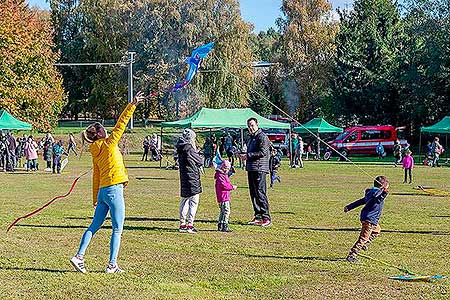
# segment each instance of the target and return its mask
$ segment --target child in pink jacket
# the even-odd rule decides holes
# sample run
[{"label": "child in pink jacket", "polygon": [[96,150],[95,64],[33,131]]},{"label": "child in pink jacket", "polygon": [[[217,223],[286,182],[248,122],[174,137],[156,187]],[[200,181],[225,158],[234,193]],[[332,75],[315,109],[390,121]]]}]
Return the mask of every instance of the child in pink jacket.
[{"label": "child in pink jacket", "polygon": [[412,170],[414,166],[414,161],[412,156],[411,155],[412,153],[408,148],[405,152],[405,156],[403,159],[402,164],[404,171],[404,179],[403,184],[407,183],[407,174],[409,174],[409,184],[413,183],[412,182]]},{"label": "child in pink jacket", "polygon": [[224,160],[216,170],[215,177],[215,186],[217,201],[220,209],[218,223],[218,231],[227,232],[232,232],[232,230],[228,228],[228,224],[230,213],[230,192],[238,187],[231,184],[228,174],[231,168],[231,164],[228,160]]}]

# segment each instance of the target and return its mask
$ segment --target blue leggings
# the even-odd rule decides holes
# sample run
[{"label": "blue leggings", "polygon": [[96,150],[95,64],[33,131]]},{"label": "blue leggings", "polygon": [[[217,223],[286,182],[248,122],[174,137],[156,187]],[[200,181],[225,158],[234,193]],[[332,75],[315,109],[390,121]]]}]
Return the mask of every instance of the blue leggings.
[{"label": "blue leggings", "polygon": [[117,184],[111,186],[100,188],[98,195],[98,200],[93,219],[89,227],[85,232],[82,237],[77,255],[84,256],[86,250],[93,236],[101,227],[109,211],[112,222],[112,235],[110,243],[110,264],[116,264],[120,246],[121,237],[125,216],[125,209],[123,193],[123,184]]}]

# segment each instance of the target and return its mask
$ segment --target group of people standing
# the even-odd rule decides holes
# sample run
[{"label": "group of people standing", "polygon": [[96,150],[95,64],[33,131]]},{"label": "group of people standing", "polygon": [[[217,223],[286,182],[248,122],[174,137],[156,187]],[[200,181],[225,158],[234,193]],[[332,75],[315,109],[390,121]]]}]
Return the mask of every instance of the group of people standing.
[{"label": "group of people standing", "polygon": [[34,138],[32,135],[25,135],[15,138],[12,132],[2,133],[0,140],[0,166],[4,172],[8,171],[12,172],[21,167],[23,157],[26,161],[24,165],[27,171],[36,171],[39,169],[38,156],[38,151],[42,149],[43,159],[46,163],[45,171],[53,171],[53,173],[60,173],[61,170],[62,154],[68,155],[68,152],[73,152],[77,157],[76,145],[74,137],[72,133],[69,134],[69,142],[67,151],[64,149],[62,140],[56,141],[50,133],[47,133],[45,137],[38,142]]},{"label": "group of people standing", "polygon": [[[254,217],[248,224],[266,227],[272,225],[269,210],[269,204],[267,196],[266,176],[272,171],[270,165],[271,153],[270,142],[267,136],[258,127],[258,121],[254,118],[250,118],[247,122],[249,133],[249,139],[246,145],[247,152],[239,154],[239,158],[246,162],[245,167],[248,174],[248,180],[251,200],[254,212]],[[197,229],[194,226],[195,215],[198,207],[200,193],[202,192],[200,175],[201,169],[204,165],[204,160],[197,149],[195,132],[190,129],[185,129],[183,132],[176,145],[179,167],[181,191],[180,214],[180,232],[196,233]],[[233,161],[225,160],[217,167],[214,177],[216,181],[215,185],[217,201],[219,205],[219,210],[218,231],[230,232],[231,230],[228,225],[230,210],[230,192],[238,187],[231,184],[229,176]]]},{"label": "group of people standing", "polygon": [[[111,218],[113,232],[111,238],[109,263],[104,272],[109,273],[120,273],[124,271],[118,266],[117,261],[125,217],[123,190],[124,186],[128,184],[128,177],[118,145],[120,139],[124,132],[126,125],[133,114],[137,105],[145,99],[143,92],[138,92],[133,100],[123,111],[110,135],[100,123],[94,123],[81,133],[84,141],[90,144],[89,149],[93,158],[93,203],[95,210],[93,220],[83,235],[77,253],[69,260],[76,270],[83,273],[87,272],[84,260],[84,254],[94,235],[100,229],[109,211]],[[269,171],[270,143],[268,138],[258,127],[258,120],[251,117],[247,122],[248,129],[250,136],[247,146],[247,153],[240,153],[240,159],[245,160],[251,200],[253,205],[254,215],[249,224],[265,227],[272,225],[271,217],[269,211],[269,204],[266,193],[266,178]],[[180,203],[179,216],[180,224],[179,231],[183,233],[197,233],[194,223],[202,189],[200,175],[204,162],[196,146],[196,133],[190,129],[185,129],[179,138],[176,147],[179,164],[181,198]],[[231,184],[229,177],[231,162],[226,160],[216,169],[215,178],[216,195],[219,208],[218,230],[222,232],[231,232],[228,224],[230,213],[230,192],[238,187]]]},{"label": "group of people standing", "polygon": [[146,136],[143,141],[143,155],[141,161],[148,161],[148,156],[150,153],[150,160],[158,161],[162,159],[161,152],[161,142],[156,133],[155,133],[151,136]]}]

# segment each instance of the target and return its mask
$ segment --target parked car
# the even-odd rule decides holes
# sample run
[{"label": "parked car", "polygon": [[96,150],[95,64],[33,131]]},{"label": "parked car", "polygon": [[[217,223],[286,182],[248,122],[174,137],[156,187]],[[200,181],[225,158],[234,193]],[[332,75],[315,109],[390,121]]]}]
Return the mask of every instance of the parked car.
[{"label": "parked car", "polygon": [[361,154],[376,155],[376,147],[380,141],[387,153],[392,152],[393,145],[395,140],[399,139],[402,148],[409,146],[407,140],[398,138],[404,128],[402,127],[396,127],[389,125],[385,125],[381,126],[377,125],[378,126],[359,126],[347,128],[345,131],[329,143],[332,147],[340,152],[343,156],[347,156],[351,154]]},{"label": "parked car", "polygon": [[288,150],[288,144],[289,140],[288,135],[288,130],[278,129],[263,129],[263,132],[265,132],[271,142],[276,149],[281,149],[283,153],[283,154],[287,154]]}]

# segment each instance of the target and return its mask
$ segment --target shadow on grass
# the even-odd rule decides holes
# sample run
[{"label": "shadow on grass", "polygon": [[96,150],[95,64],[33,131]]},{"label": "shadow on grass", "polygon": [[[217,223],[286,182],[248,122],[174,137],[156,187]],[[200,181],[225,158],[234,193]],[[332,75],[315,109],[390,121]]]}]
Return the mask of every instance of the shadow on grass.
[{"label": "shadow on grass", "polygon": [[20,171],[8,172],[10,171],[6,172],[3,174],[10,175],[17,175],[32,174],[36,174],[33,170],[33,172]]},{"label": "shadow on grass", "polygon": [[268,255],[248,254],[239,254],[247,257],[256,258],[265,258],[286,259],[298,260],[309,261],[325,261],[330,262],[345,261],[345,258],[329,257],[309,256],[292,256],[272,255]]},{"label": "shadow on grass", "polygon": [[293,212],[288,211],[284,211],[276,212],[278,211],[275,211],[271,212],[271,214],[275,214],[286,215],[295,215],[295,213]]},{"label": "shadow on grass", "polygon": [[423,193],[390,193],[390,195],[408,196],[433,196],[428,194]]},{"label": "shadow on grass", "polygon": [[430,217],[439,218],[450,218],[450,215],[433,215]]},{"label": "shadow on grass", "polygon": [[[162,227],[146,226],[133,226],[125,225],[123,229],[125,231],[159,231],[174,232],[178,232],[178,228],[166,228]],[[51,225],[31,224],[17,224],[16,227],[24,227],[41,228],[74,229],[84,229],[88,228],[87,226],[75,225]],[[106,225],[107,226],[102,226],[101,229],[105,229],[110,230],[112,229],[112,226]]]},{"label": "shadow on grass", "polygon": [[[15,267],[4,267],[0,266],[0,270],[17,271],[27,271],[40,272],[59,273],[76,273],[76,271],[74,270],[59,270],[55,269],[39,268],[23,267],[25,268]],[[98,273],[100,272],[95,272],[94,270],[94,273]]]},{"label": "shadow on grass", "polygon": [[175,180],[175,177],[174,179],[158,177],[136,177],[137,180]]},{"label": "shadow on grass", "polygon": [[[391,233],[412,234],[420,234],[441,235],[450,235],[450,232],[444,231],[430,231],[408,230],[396,230],[382,229],[382,233]],[[297,230],[301,230],[322,231],[328,231],[332,232],[336,231],[349,232],[359,232],[361,228],[324,228],[304,227],[289,227],[289,229]]]},{"label": "shadow on grass", "polygon": [[[146,222],[152,222],[150,221],[159,222],[179,222],[179,218],[174,218],[154,217],[127,217],[126,216],[125,221]],[[92,220],[92,217],[65,217],[65,219],[74,220]],[[207,220],[197,219],[196,218],[195,223],[217,223],[217,220]],[[106,220],[110,220],[110,217],[107,217]]]},{"label": "shadow on grass", "polygon": [[165,171],[165,167],[163,165],[162,167],[156,166],[128,166],[125,168],[130,169],[159,169],[163,170],[164,169]]}]

